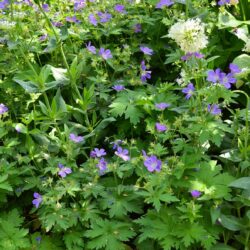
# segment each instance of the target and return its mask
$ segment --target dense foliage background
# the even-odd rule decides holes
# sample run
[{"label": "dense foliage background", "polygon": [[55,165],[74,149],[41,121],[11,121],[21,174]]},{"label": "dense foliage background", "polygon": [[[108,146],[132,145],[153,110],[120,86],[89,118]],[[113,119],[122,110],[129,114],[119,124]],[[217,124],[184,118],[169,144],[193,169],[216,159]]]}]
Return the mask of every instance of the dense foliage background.
[{"label": "dense foliage background", "polygon": [[210,249],[215,250],[250,249],[250,180],[249,109],[250,77],[250,0],[112,0],[108,1],[96,0],[45,0],[0,0],[0,248],[6,250],[57,250],[104,249],[111,250]]}]

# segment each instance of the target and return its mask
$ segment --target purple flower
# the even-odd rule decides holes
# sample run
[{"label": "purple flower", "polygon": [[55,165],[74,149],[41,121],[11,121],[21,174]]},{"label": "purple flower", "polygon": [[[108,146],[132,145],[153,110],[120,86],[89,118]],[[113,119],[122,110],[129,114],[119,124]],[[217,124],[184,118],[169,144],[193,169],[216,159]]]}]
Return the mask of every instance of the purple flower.
[{"label": "purple flower", "polygon": [[231,84],[236,83],[237,80],[235,79],[233,74],[231,73],[227,74],[222,72],[220,75],[220,79],[219,80],[220,84],[224,85],[225,87],[225,88],[229,89],[231,88]]},{"label": "purple flower", "polygon": [[77,143],[79,143],[83,141],[84,139],[84,137],[82,136],[77,136],[76,134],[72,133],[69,135],[69,139],[74,142]]},{"label": "purple flower", "polygon": [[220,115],[221,114],[221,110],[218,105],[214,104],[210,105],[209,103],[207,107],[208,112],[209,112],[214,115]]},{"label": "purple flower", "polygon": [[115,141],[110,143],[111,144],[113,144],[113,149],[117,149],[120,144],[122,144],[123,141],[119,139]]},{"label": "purple flower", "polygon": [[60,22],[56,22],[52,21],[53,26],[58,27],[60,27],[64,25]]},{"label": "purple flower", "polygon": [[118,92],[119,92],[125,89],[126,88],[122,85],[115,85],[111,88],[117,91]]},{"label": "purple flower", "polygon": [[190,192],[193,198],[198,198],[201,194],[201,192],[197,190],[193,190]]},{"label": "purple flower", "polygon": [[109,49],[105,50],[104,48],[100,48],[99,53],[100,56],[102,56],[102,58],[106,60],[113,57],[112,56],[110,49],[109,51]]},{"label": "purple flower", "polygon": [[74,17],[66,17],[66,21],[68,22],[75,23],[80,23],[80,21],[75,17],[77,16],[72,16]]},{"label": "purple flower", "polygon": [[112,17],[112,15],[106,12],[98,12],[97,14],[100,18],[100,22],[103,23],[105,23],[109,21]]},{"label": "purple flower", "polygon": [[49,5],[47,4],[42,4],[42,7],[45,12],[49,12]]},{"label": "purple flower", "polygon": [[203,58],[204,56],[204,55],[198,52],[190,52],[186,53],[183,57],[182,55],[181,60],[186,61],[192,57],[193,56],[199,59]]},{"label": "purple flower", "polygon": [[153,50],[147,47],[141,46],[140,45],[140,49],[144,54],[148,55],[152,55],[153,54]]},{"label": "purple flower", "polygon": [[8,107],[1,103],[0,106],[0,115],[3,114],[8,111]]},{"label": "purple flower", "polygon": [[33,197],[36,199],[33,199],[32,204],[35,205],[35,206],[37,209],[42,201],[42,197],[39,193],[35,192],[33,195]]},{"label": "purple flower", "polygon": [[157,3],[156,7],[157,9],[161,9],[165,6],[170,6],[174,4],[175,3],[170,0],[159,0],[161,1]]},{"label": "purple flower", "polygon": [[98,158],[106,155],[106,153],[105,149],[101,148],[101,149],[96,148],[90,152],[90,157],[94,158]]},{"label": "purple flower", "polygon": [[144,166],[146,167],[149,172],[157,171],[158,173],[161,169],[161,165],[162,165],[161,159],[160,161],[155,155],[149,156],[146,155],[145,151],[143,151],[144,158],[145,158],[144,162]]},{"label": "purple flower", "polygon": [[188,86],[182,90],[183,91],[181,92],[186,94],[185,98],[188,99],[193,95],[195,89],[192,83],[188,84]]},{"label": "purple flower", "polygon": [[136,24],[135,24],[134,28],[134,32],[137,33],[141,32],[142,31],[141,26],[142,25],[138,23]]},{"label": "purple flower", "polygon": [[158,123],[157,124],[156,122],[155,127],[158,132],[163,132],[167,130],[167,128],[164,124]]},{"label": "purple flower", "polygon": [[163,103],[159,103],[155,104],[155,108],[159,109],[160,110],[164,110],[172,105],[170,105],[170,104],[162,102]]},{"label": "purple flower", "polygon": [[48,36],[49,35],[45,34],[39,37],[40,42],[41,41],[45,41],[48,37]]},{"label": "purple flower", "polygon": [[114,10],[120,13],[124,13],[125,14],[126,13],[125,8],[125,6],[120,4],[116,4],[118,5],[115,5],[114,9],[116,9]]},{"label": "purple flower", "polygon": [[7,0],[2,0],[4,1],[0,2],[0,9],[5,9],[9,3],[9,1]]},{"label": "purple flower", "polygon": [[146,80],[151,78],[151,71],[147,71],[146,68],[147,70],[144,59],[142,62],[141,60],[141,67],[142,71],[141,76],[141,81],[143,82],[147,81]]},{"label": "purple flower", "polygon": [[218,5],[223,6],[221,5],[230,4],[230,0],[220,0],[219,2],[218,0]]},{"label": "purple flower", "polygon": [[101,158],[96,166],[98,167],[100,171],[99,170],[100,174],[100,175],[104,174],[104,173],[107,169],[107,163],[104,158]]},{"label": "purple flower", "polygon": [[39,245],[41,243],[42,237],[40,236],[36,237],[35,239]]},{"label": "purple flower", "polygon": [[233,64],[231,63],[229,66],[229,68],[232,74],[236,74],[241,72],[242,70],[237,66],[239,65]]},{"label": "purple flower", "polygon": [[86,5],[86,0],[75,0],[74,6],[74,10],[77,11],[83,9]]},{"label": "purple flower", "polygon": [[219,82],[221,73],[222,73],[220,69],[218,67],[215,71],[211,70],[209,70],[207,74],[208,74],[207,78],[207,82],[208,81],[215,83]]},{"label": "purple flower", "polygon": [[40,244],[42,239],[42,238],[43,237],[39,236],[38,237],[37,236],[35,240],[38,242],[36,243]]},{"label": "purple flower", "polygon": [[94,25],[95,26],[97,26],[97,20],[94,14],[90,14],[88,17],[90,23]]},{"label": "purple flower", "polygon": [[120,146],[119,148],[118,146],[117,151],[115,151],[115,153],[117,156],[121,158],[125,161],[126,161],[130,160],[130,156],[129,158],[128,153],[129,153],[127,149],[122,149]]},{"label": "purple flower", "polygon": [[66,167],[60,163],[59,162],[58,167],[60,170],[58,173],[58,175],[62,177],[63,178],[65,178],[68,174],[72,173],[72,172],[71,168]]},{"label": "purple flower", "polygon": [[91,52],[92,54],[96,54],[96,48],[90,44],[92,43],[90,41],[86,46],[86,47],[90,53]]}]

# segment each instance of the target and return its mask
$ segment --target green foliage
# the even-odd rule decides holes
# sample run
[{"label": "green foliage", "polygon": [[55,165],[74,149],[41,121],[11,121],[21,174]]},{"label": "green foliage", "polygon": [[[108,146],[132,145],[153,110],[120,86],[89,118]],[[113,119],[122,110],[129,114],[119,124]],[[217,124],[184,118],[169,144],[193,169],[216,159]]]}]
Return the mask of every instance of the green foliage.
[{"label": "green foliage", "polygon": [[95,221],[91,223],[91,229],[86,231],[85,236],[91,239],[88,243],[87,246],[91,249],[101,249],[103,248],[109,250],[121,249],[126,249],[124,242],[128,241],[128,240],[134,236],[135,236],[135,232],[134,231],[131,223],[126,223],[118,221],[112,220],[111,221],[98,219],[100,220]]}]

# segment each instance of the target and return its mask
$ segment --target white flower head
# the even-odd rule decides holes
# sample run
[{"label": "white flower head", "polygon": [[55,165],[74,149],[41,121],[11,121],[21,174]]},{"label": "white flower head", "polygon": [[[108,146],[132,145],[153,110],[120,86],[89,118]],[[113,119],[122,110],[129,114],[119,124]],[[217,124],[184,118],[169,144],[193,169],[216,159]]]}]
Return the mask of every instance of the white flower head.
[{"label": "white flower head", "polygon": [[206,47],[208,43],[208,39],[205,33],[205,26],[198,17],[195,19],[189,19],[186,21],[182,20],[176,23],[170,28],[169,32],[168,37],[172,38],[180,47],[184,52],[197,52]]}]

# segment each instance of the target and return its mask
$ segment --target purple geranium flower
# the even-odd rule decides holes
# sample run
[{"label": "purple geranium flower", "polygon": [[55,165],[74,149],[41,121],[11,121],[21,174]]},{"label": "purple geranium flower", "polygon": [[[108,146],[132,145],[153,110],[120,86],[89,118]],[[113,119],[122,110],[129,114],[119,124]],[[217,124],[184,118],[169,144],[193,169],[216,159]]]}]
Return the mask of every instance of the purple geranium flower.
[{"label": "purple geranium flower", "polygon": [[106,60],[113,57],[112,56],[110,49],[109,51],[109,49],[105,50],[104,48],[100,48],[99,53],[100,56],[102,56],[102,58]]},{"label": "purple geranium flower", "polygon": [[74,17],[66,17],[66,21],[68,22],[75,23],[80,23],[80,20],[77,19],[76,16],[72,16]]},{"label": "purple geranium flower", "polygon": [[207,74],[208,74],[207,78],[207,82],[208,81],[215,83],[219,82],[221,73],[222,73],[220,69],[218,67],[215,71],[213,70],[209,70]]},{"label": "purple geranium flower", "polygon": [[74,10],[77,11],[83,9],[86,5],[86,0],[75,0],[74,6]]},{"label": "purple geranium flower", "polygon": [[112,17],[112,15],[107,12],[98,12],[97,14],[100,18],[100,22],[103,23],[105,23],[109,21]]},{"label": "purple geranium flower", "polygon": [[56,22],[52,21],[52,25],[56,27],[60,27],[64,25],[63,24],[62,22]]},{"label": "purple geranium flower", "polygon": [[95,26],[97,26],[98,22],[97,24],[97,20],[94,14],[90,14],[88,17],[90,23],[94,25]]},{"label": "purple geranium flower", "polygon": [[201,194],[201,192],[197,190],[193,190],[190,192],[193,198],[198,198]]},{"label": "purple geranium flower", "polygon": [[156,123],[155,126],[156,130],[159,132],[163,132],[167,130],[167,129],[166,125],[160,123]]},{"label": "purple geranium flower", "polygon": [[188,84],[188,86],[182,90],[183,91],[181,92],[186,94],[185,98],[188,99],[193,95],[195,89],[192,83]]},{"label": "purple geranium flower", "polygon": [[229,66],[229,68],[232,74],[236,74],[241,72],[242,71],[238,66],[238,65],[231,63]]},{"label": "purple geranium flower", "polygon": [[230,4],[230,0],[220,0],[219,2],[218,0],[218,5],[223,6],[221,5]]},{"label": "purple geranium flower", "polygon": [[119,92],[125,89],[126,88],[122,85],[115,85],[111,88],[117,91],[118,92]]},{"label": "purple geranium flower", "polygon": [[145,62],[143,59],[141,62],[141,67],[142,71],[141,76],[141,81],[144,82],[148,79],[152,78],[151,77],[151,71],[147,71],[146,68],[147,70],[145,63]]},{"label": "purple geranium flower", "polygon": [[137,23],[138,24],[135,24],[134,28],[134,32],[137,33],[141,32],[142,30],[141,24]]},{"label": "purple geranium flower", "polygon": [[148,55],[152,55],[153,54],[153,50],[147,47],[141,46],[140,45],[140,49],[144,54]]},{"label": "purple geranium flower", "polygon": [[159,103],[155,104],[155,108],[159,109],[160,110],[164,110],[172,105],[168,104],[170,103],[166,103],[162,102],[163,103]]},{"label": "purple geranium flower", "polygon": [[94,158],[98,158],[106,155],[106,153],[105,149],[101,148],[101,149],[96,148],[90,152],[90,157]]},{"label": "purple geranium flower", "polygon": [[237,80],[234,78],[234,74],[231,73],[227,74],[222,72],[220,75],[220,79],[219,80],[220,84],[224,85],[225,87],[225,88],[229,89],[231,88],[231,84],[236,83]]},{"label": "purple geranium flower", "polygon": [[104,173],[107,169],[107,163],[104,158],[101,158],[96,166],[100,169],[99,170],[100,175],[104,174]]},{"label": "purple geranium flower", "polygon": [[95,46],[92,46],[90,41],[86,46],[86,47],[90,53],[91,51],[92,54],[96,54],[96,50]]},{"label": "purple geranium flower", "polygon": [[221,114],[221,110],[217,104],[211,104],[213,105],[208,104],[207,108],[208,112],[209,112],[214,115],[220,115]]},{"label": "purple geranium flower", "polygon": [[32,204],[35,205],[35,206],[37,209],[42,201],[42,197],[39,193],[35,192],[33,195],[33,197],[36,199],[33,199]]},{"label": "purple geranium flower", "polygon": [[72,172],[71,168],[66,167],[60,163],[59,162],[58,167],[60,170],[58,173],[58,175],[62,177],[63,178],[67,177],[65,176],[67,175],[71,173],[72,173]]},{"label": "purple geranium flower", "polygon": [[146,167],[149,172],[157,171],[158,173],[161,169],[162,164],[161,160],[158,159],[155,155],[149,156],[146,155],[145,151],[143,151],[143,154],[145,158],[144,162],[144,166]]},{"label": "purple geranium flower", "polygon": [[48,36],[49,35],[45,34],[39,37],[40,42],[41,41],[45,41],[48,37]]},{"label": "purple geranium flower", "polygon": [[84,137],[82,136],[77,136],[76,134],[72,133],[69,135],[69,139],[74,142],[77,143],[79,143],[83,141],[84,139]]},{"label": "purple geranium flower", "polygon": [[49,12],[49,5],[47,4],[42,4],[42,7],[45,12]]},{"label": "purple geranium flower", "polygon": [[127,149],[122,149],[120,146],[119,148],[118,146],[117,151],[115,151],[115,154],[119,157],[123,159],[125,161],[131,160],[130,159],[130,158],[128,154],[129,154],[129,153]]},{"label": "purple geranium flower", "polygon": [[114,10],[120,13],[124,13],[125,14],[126,13],[125,6],[120,4],[116,4],[118,5],[115,5],[114,9],[116,9]]},{"label": "purple geranium flower", "polygon": [[4,1],[0,2],[0,9],[3,9],[7,7],[8,4],[9,6],[9,1],[7,0],[2,0]]},{"label": "purple geranium flower", "polygon": [[159,0],[161,1],[157,3],[156,7],[157,9],[161,9],[165,6],[170,6],[174,4],[174,2],[170,0]]},{"label": "purple geranium flower", "polygon": [[0,106],[0,115],[3,114],[8,111],[8,107],[1,103]]}]

